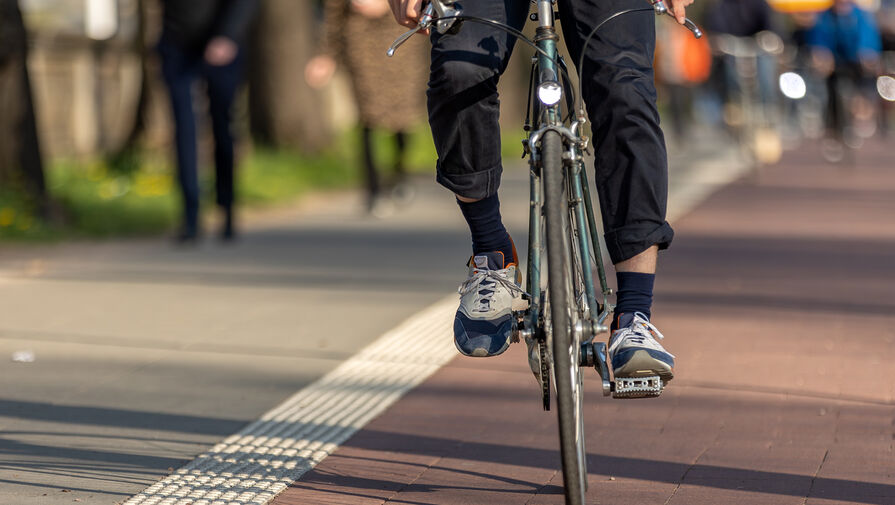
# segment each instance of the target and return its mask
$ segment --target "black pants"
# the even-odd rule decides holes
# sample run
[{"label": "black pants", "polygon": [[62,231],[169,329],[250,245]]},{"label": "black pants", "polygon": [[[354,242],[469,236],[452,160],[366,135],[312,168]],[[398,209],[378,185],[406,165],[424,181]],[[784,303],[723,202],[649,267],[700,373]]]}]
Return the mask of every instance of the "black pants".
[{"label": "black pants", "polygon": [[162,73],[168,88],[175,125],[175,138],[177,157],[178,176],[184,203],[184,225],[187,231],[196,231],[198,224],[199,198],[200,193],[198,177],[197,156],[196,120],[192,96],[194,82],[201,79],[207,84],[208,103],[214,141],[216,203],[226,210],[231,209],[234,201],[234,141],[231,129],[232,107],[241,78],[242,57],[238,56],[232,63],[224,66],[213,66],[204,62],[201,54],[194,54],[178,46],[167,37],[163,36],[158,48],[162,61]]},{"label": "black pants", "polygon": [[[667,163],[664,139],[659,123],[652,64],[655,46],[655,14],[651,11],[626,14],[606,23],[585,49],[581,47],[587,35],[597,23],[618,10],[641,6],[636,0],[559,0],[559,7],[565,40],[574,61],[585,51],[583,93],[592,125],[596,158],[596,176],[607,246],[614,264],[628,259],[656,244],[666,249],[673,238],[673,231],[665,219],[667,196]],[[428,94],[429,119],[438,155],[437,180],[454,193],[469,198],[484,198],[497,192],[502,170],[500,154],[498,80],[506,67],[514,44],[513,38],[496,29],[468,21],[457,36],[433,34],[432,63]],[[529,0],[472,0],[461,3],[467,14],[497,20],[518,28],[525,24],[530,6]]]}]

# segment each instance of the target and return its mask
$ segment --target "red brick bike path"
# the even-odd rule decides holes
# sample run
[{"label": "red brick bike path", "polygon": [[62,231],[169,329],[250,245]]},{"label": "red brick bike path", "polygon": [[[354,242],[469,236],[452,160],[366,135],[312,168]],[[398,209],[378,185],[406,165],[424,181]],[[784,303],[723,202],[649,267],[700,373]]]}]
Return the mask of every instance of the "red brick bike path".
[{"label": "red brick bike path", "polygon": [[[783,161],[718,192],[676,225],[675,245],[662,257],[653,320],[665,334],[667,347],[678,356],[677,377],[660,399],[623,401],[599,397],[595,373],[585,385],[590,503],[650,505],[749,504],[762,505],[895,504],[895,168],[889,148],[877,142],[858,153],[856,166],[825,165],[813,144],[786,155]],[[275,500],[273,504],[563,504],[555,414],[543,412],[520,345],[515,346],[504,356],[490,360],[456,359],[372,422]]]}]

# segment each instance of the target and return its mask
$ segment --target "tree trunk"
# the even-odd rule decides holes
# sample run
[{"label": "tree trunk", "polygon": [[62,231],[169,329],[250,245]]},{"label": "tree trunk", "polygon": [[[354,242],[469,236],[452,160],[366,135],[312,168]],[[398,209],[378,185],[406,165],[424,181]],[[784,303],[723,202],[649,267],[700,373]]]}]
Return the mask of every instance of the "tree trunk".
[{"label": "tree trunk", "polygon": [[30,83],[27,67],[27,35],[17,0],[0,0],[0,112],[0,189],[23,191],[33,199],[41,211],[45,209],[46,191]]},{"label": "tree trunk", "polygon": [[327,145],[331,138],[331,126],[326,118],[321,94],[307,86],[304,79],[304,67],[315,51],[319,34],[314,2],[290,0],[265,0],[261,5],[257,22],[250,42],[249,95],[250,121],[253,136],[257,142],[279,147],[293,147],[307,151],[316,151]]},{"label": "tree trunk", "polygon": [[149,113],[150,102],[150,95],[153,81],[149,62],[151,47],[151,42],[147,41],[148,33],[153,32],[147,26],[151,18],[147,10],[146,0],[137,0],[138,29],[137,35],[133,42],[133,51],[139,55],[141,64],[140,69],[141,74],[138,97],[129,131],[119,147],[107,157],[109,164],[116,172],[129,173],[138,170],[141,162],[139,155],[141,138],[146,131]]}]

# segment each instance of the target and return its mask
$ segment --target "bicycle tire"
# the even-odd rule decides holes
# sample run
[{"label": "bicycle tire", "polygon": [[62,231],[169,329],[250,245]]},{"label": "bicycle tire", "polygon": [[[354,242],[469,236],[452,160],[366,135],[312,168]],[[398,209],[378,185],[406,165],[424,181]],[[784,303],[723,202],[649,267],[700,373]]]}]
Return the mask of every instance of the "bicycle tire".
[{"label": "bicycle tire", "polygon": [[572,290],[572,269],[570,249],[570,226],[569,203],[565,173],[562,158],[562,140],[558,132],[548,131],[541,138],[542,175],[544,183],[545,223],[548,276],[547,296],[550,300],[550,314],[553,336],[553,372],[556,396],[562,465],[567,505],[583,505],[587,486],[586,461],[582,416],[582,391],[580,378],[579,363],[580,346],[572,329],[578,311],[572,305],[577,304]]}]

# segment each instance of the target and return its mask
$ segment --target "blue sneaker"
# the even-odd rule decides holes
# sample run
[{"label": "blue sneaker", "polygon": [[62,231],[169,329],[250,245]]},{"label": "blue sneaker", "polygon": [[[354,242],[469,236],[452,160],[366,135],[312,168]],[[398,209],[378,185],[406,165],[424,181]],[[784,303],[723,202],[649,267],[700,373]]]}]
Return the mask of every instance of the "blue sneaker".
[{"label": "blue sneaker", "polygon": [[461,354],[474,357],[487,357],[499,355],[509,347],[514,327],[513,300],[520,297],[523,291],[520,286],[521,276],[515,263],[505,264],[504,254],[498,251],[475,255],[469,262],[469,276],[458,289],[461,296],[460,305],[456,313],[454,323],[454,339],[456,347]]},{"label": "blue sneaker", "polygon": [[673,378],[674,356],[665,350],[657,340],[665,338],[649,321],[644,314],[638,312],[631,314],[619,314],[618,319],[618,329],[612,332],[608,353],[615,378],[632,378],[654,376],[659,376],[665,384]]}]

